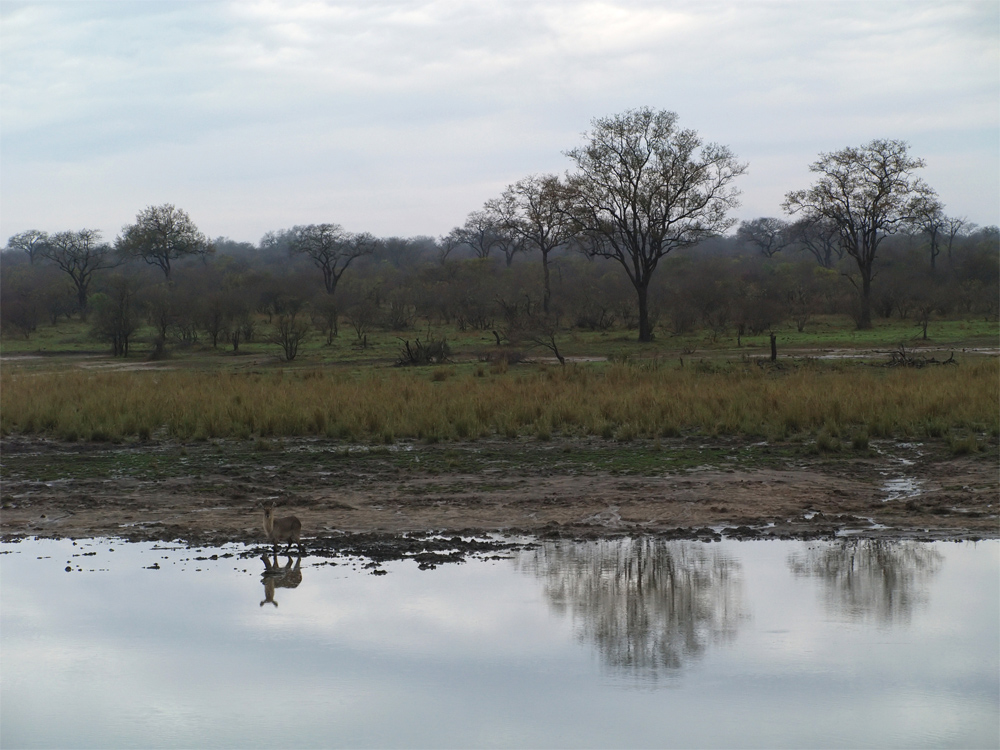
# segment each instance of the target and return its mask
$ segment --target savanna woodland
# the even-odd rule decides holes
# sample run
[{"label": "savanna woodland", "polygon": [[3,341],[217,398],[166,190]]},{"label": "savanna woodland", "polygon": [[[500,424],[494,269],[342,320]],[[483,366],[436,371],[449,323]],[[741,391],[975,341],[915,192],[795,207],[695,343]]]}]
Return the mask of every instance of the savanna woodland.
[{"label": "savanna woodland", "polygon": [[[40,228],[11,236],[1,257],[3,524],[6,535],[111,533],[153,538],[254,538],[246,518],[264,497],[296,508],[307,527],[391,532],[439,529],[518,530],[559,534],[662,532],[716,535],[718,526],[770,534],[824,534],[850,527],[916,534],[995,535],[1000,388],[1000,232],[948,210],[919,175],[924,163],[903,141],[880,140],[817,155],[810,185],[789,185],[781,214],[738,222],[739,180],[749,167],[726,146],[706,142],[671,112],[642,108],[595,120],[580,144],[566,151],[567,173],[529,175],[509,185],[442,237],[383,237],[331,222],[273,229],[255,244],[205,235],[185,209],[168,204],[145,207],[113,239],[91,229]],[[905,466],[919,492],[887,502],[885,478]],[[196,505],[212,512],[167,523]]]}]

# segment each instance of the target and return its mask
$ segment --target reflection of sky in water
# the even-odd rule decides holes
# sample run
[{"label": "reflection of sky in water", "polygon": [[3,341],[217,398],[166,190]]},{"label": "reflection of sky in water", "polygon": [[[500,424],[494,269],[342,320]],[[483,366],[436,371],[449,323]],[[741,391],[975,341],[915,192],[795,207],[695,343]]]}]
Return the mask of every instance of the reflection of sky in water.
[{"label": "reflection of sky in water", "polygon": [[636,551],[636,543],[550,544],[512,561],[471,562],[420,572],[412,562],[389,564],[389,576],[306,558],[299,586],[274,588],[275,607],[266,604],[260,559],[193,560],[213,553],[145,545],[45,542],[4,545],[0,563],[0,706],[2,747],[633,746],[994,746],[998,745],[1000,543],[871,546],[858,540],[841,543],[770,542],[663,543]]}]

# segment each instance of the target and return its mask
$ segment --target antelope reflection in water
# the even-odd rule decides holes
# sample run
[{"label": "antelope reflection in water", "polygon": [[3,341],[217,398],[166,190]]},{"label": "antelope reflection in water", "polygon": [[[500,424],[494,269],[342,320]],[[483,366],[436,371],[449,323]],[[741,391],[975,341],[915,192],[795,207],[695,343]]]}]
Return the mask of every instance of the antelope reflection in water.
[{"label": "antelope reflection in water", "polygon": [[279,565],[277,553],[270,558],[265,554],[260,557],[266,567],[262,575],[262,582],[265,593],[265,599],[259,603],[261,607],[266,603],[270,603],[277,607],[278,603],[274,598],[276,588],[297,588],[302,581],[301,564],[301,555],[295,558],[294,565],[290,554],[287,558],[287,563],[283,566]]},{"label": "antelope reflection in water", "polygon": [[547,544],[520,557],[519,566],[542,579],[552,609],[570,616],[577,624],[580,639],[594,643],[608,665],[648,677],[673,674],[705,653],[708,644],[733,641],[741,624],[749,619],[743,597],[742,565],[734,559],[703,543],[644,538],[602,541],[591,544]]}]

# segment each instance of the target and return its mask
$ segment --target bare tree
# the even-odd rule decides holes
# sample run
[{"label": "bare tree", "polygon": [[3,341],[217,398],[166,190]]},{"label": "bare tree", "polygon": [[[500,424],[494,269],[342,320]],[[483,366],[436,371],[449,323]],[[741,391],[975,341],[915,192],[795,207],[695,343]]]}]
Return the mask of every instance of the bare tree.
[{"label": "bare tree", "polygon": [[578,231],[590,237],[588,252],[616,260],[625,270],[638,296],[639,341],[652,341],[648,299],[648,286],[660,260],[674,248],[693,246],[708,237],[724,232],[736,222],[725,214],[738,205],[738,192],[731,183],[747,169],[726,146],[703,144],[695,131],[678,129],[676,113],[642,108],[609,117],[595,119],[585,145],[566,153],[576,164],[577,172],[568,177],[569,208]]},{"label": "bare tree", "polygon": [[837,224],[843,249],[856,261],[860,274],[860,282],[851,279],[860,296],[860,308],[857,323],[859,329],[871,328],[871,285],[878,248],[885,237],[898,231],[915,218],[927,201],[934,197],[934,191],[912,172],[926,165],[924,161],[910,156],[905,141],[877,139],[858,147],[849,147],[836,152],[821,154],[819,160],[810,166],[810,170],[820,175],[813,187],[788,193],[782,207],[789,214],[801,213],[808,218],[824,218]]},{"label": "bare tree", "polygon": [[92,333],[95,337],[110,344],[114,356],[128,357],[132,338],[140,324],[139,306],[136,298],[138,289],[134,280],[117,273],[110,281],[104,291],[94,296],[95,317]]},{"label": "bare tree", "polygon": [[310,331],[310,326],[306,316],[300,314],[301,309],[297,304],[277,316],[274,322],[269,342],[279,345],[282,349],[285,361],[291,361],[296,358],[301,344],[307,337]]},{"label": "bare tree", "polygon": [[936,259],[941,250],[941,241],[947,225],[947,218],[944,213],[942,204],[932,197],[920,204],[917,208],[917,214],[913,222],[914,228],[927,237],[929,242],[930,264],[931,271],[936,270]]},{"label": "bare tree", "polygon": [[212,253],[214,249],[204,234],[199,231],[186,212],[170,204],[158,206],[149,206],[137,214],[135,223],[124,227],[121,235],[116,242],[117,249],[123,256],[140,258],[152,265],[158,266],[163,272],[166,279],[170,280],[173,261],[192,255],[204,255]]},{"label": "bare tree", "polygon": [[492,251],[499,248],[503,241],[503,224],[496,212],[488,209],[471,212],[462,227],[456,227],[444,238],[443,243],[449,252],[456,247],[465,245],[470,248],[477,258],[485,259],[489,257]]},{"label": "bare tree", "polygon": [[367,336],[375,325],[379,317],[380,310],[371,289],[358,295],[352,303],[348,305],[345,312],[348,322],[356,334],[358,343],[367,342]]},{"label": "bare tree", "polygon": [[452,231],[438,239],[439,250],[437,256],[437,262],[443,265],[448,259],[452,252],[465,244],[460,236],[459,228],[452,229]]},{"label": "bare tree", "polygon": [[837,261],[843,257],[843,250],[839,241],[839,229],[836,223],[820,216],[804,217],[793,223],[788,228],[789,239],[792,243],[800,245],[811,253],[823,268],[832,269]]},{"label": "bare tree", "polygon": [[29,259],[30,264],[34,264],[36,256],[40,256],[48,236],[46,232],[32,229],[16,234],[9,238],[7,245],[7,250],[19,250],[25,252]]},{"label": "bare tree", "polygon": [[513,198],[505,192],[500,198],[490,200],[485,203],[483,211],[487,216],[493,227],[493,247],[503,253],[507,268],[511,267],[515,256],[526,251],[527,247],[522,233],[517,230],[517,206]]},{"label": "bare tree", "polygon": [[197,309],[198,320],[201,328],[211,339],[213,348],[217,348],[219,339],[225,337],[227,326],[227,307],[224,293],[218,289],[206,295],[201,299]]},{"label": "bare tree", "polygon": [[346,270],[355,259],[373,253],[377,244],[376,238],[367,233],[357,234],[348,233],[338,224],[320,224],[294,227],[294,236],[289,245],[289,253],[306,255],[313,261],[314,265],[322,271],[326,290],[329,295],[334,295],[338,283]]},{"label": "bare tree", "polygon": [[763,256],[769,258],[782,250],[791,243],[788,232],[789,223],[773,217],[763,217],[742,222],[737,230],[736,236],[738,241],[745,245],[751,245],[760,251]]},{"label": "bare tree", "polygon": [[86,314],[88,294],[93,275],[100,270],[114,267],[116,263],[110,245],[101,241],[101,232],[97,230],[84,229],[79,231],[68,231],[56,233],[48,238],[41,247],[39,251],[42,256],[53,262],[70,277],[76,289],[79,309],[82,315]]},{"label": "bare tree", "polygon": [[181,317],[180,312],[181,303],[178,299],[174,287],[167,282],[162,282],[144,290],[143,295],[144,299],[143,310],[146,320],[155,331],[154,346],[154,356],[161,356],[165,351],[169,332]]},{"label": "bare tree", "polygon": [[339,307],[330,296],[321,293],[319,298],[314,298],[312,302],[313,315],[312,317],[313,325],[321,331],[325,337],[325,343],[328,347],[333,344],[333,339],[339,335]]},{"label": "bare tree", "polygon": [[947,237],[947,257],[950,264],[952,261],[952,250],[956,237],[962,234],[968,234],[975,230],[977,225],[971,222],[965,217],[946,217],[945,230]]},{"label": "bare tree", "polygon": [[568,243],[572,235],[572,227],[566,207],[566,191],[556,175],[531,175],[507,187],[497,203],[505,208],[502,214],[505,224],[517,237],[521,238],[525,247],[537,249],[541,253],[543,272],[543,311],[547,314],[550,308],[551,293],[549,255],[552,251]]}]

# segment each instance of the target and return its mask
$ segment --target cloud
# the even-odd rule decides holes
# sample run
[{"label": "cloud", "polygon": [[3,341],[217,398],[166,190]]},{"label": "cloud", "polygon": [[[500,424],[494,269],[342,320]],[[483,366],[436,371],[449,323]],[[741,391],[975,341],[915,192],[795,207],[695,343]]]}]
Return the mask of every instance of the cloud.
[{"label": "cloud", "polygon": [[305,2],[262,0],[255,2],[99,2],[3,3],[2,14],[0,232],[4,237],[29,227],[99,226],[112,234],[146,204],[167,201],[183,206],[208,234],[256,240],[264,231],[303,222],[335,221],[353,229],[403,235],[444,233],[507,184],[529,173],[566,170],[570,164],[561,152],[578,144],[591,119],[643,104],[675,111],[707,140],[729,144],[750,166],[742,211],[775,215],[783,192],[802,186],[818,153],[884,136],[909,140],[929,164],[949,211],[996,224],[999,199],[1000,9],[992,2],[612,2],[475,2],[468,0]]}]

